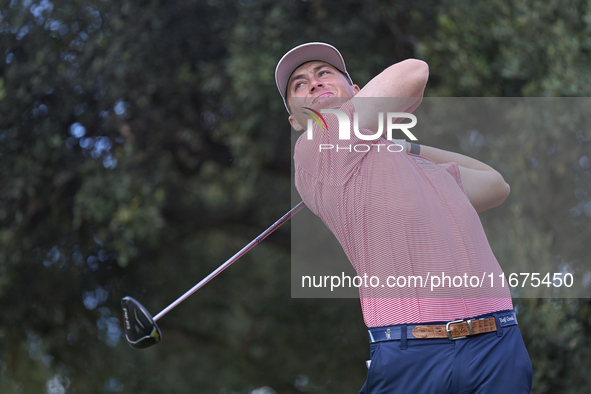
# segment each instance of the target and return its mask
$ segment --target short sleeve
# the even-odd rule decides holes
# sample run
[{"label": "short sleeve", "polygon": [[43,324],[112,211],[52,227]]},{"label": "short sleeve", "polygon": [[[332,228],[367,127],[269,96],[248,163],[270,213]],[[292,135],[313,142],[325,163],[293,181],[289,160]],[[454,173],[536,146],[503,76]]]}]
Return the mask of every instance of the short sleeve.
[{"label": "short sleeve", "polygon": [[454,162],[451,162],[447,163],[438,163],[438,165],[448,172],[455,180],[459,187],[466,196],[467,197],[468,197],[464,189],[462,184],[460,172],[458,164]]}]

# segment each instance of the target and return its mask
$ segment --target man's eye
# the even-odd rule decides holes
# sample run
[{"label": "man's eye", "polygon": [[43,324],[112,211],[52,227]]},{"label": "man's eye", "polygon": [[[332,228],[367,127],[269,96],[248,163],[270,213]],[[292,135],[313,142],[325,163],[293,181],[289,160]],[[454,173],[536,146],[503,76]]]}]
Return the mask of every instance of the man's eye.
[{"label": "man's eye", "polygon": [[319,72],[319,76],[325,76],[323,75],[330,73],[326,70],[323,70]]},{"label": "man's eye", "polygon": [[294,86],[294,90],[298,90],[302,85],[303,87],[303,83],[301,82],[297,82]]}]

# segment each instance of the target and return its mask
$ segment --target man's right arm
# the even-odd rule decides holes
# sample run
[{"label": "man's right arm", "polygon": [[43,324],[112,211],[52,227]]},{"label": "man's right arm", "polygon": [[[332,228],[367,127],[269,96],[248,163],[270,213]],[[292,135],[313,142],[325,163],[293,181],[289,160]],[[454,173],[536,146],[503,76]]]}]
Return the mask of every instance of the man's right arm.
[{"label": "man's right arm", "polygon": [[[492,167],[480,161],[464,155],[424,145],[420,145],[420,156],[425,157],[437,163],[442,163],[455,162],[459,168],[461,181],[465,192],[477,212],[481,212],[488,209],[498,206],[505,201],[510,192],[510,186],[505,181],[502,175]],[[410,143],[407,143],[407,152],[410,148]]]},{"label": "man's right arm", "polygon": [[428,78],[429,70],[427,63],[417,59],[407,59],[389,67],[371,80],[359,91],[351,101],[354,105],[356,111],[359,115],[359,128],[377,131],[379,126],[378,121],[378,113],[397,112],[404,112],[411,113],[420,105]]}]

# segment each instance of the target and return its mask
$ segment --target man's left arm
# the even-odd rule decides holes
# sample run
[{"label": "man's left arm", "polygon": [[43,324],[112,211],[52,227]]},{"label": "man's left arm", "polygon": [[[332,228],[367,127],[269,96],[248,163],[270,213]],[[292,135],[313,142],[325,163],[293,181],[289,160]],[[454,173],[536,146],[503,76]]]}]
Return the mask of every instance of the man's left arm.
[{"label": "man's left arm", "polygon": [[[471,203],[477,212],[481,212],[488,209],[498,206],[504,202],[510,191],[510,187],[505,181],[501,174],[493,168],[484,163],[464,155],[424,145],[420,145],[420,155],[437,163],[443,163],[454,162],[459,165],[461,179],[463,187]],[[410,143],[407,143],[407,151],[410,151]]]}]

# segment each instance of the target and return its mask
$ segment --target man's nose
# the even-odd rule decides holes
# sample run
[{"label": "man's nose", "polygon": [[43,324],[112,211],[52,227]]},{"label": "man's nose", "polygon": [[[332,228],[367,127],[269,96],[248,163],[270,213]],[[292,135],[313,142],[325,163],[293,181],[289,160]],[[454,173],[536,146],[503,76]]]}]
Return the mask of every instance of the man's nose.
[{"label": "man's nose", "polygon": [[322,82],[314,78],[312,78],[310,82],[310,91],[312,92],[317,88],[319,88],[323,86]]}]

